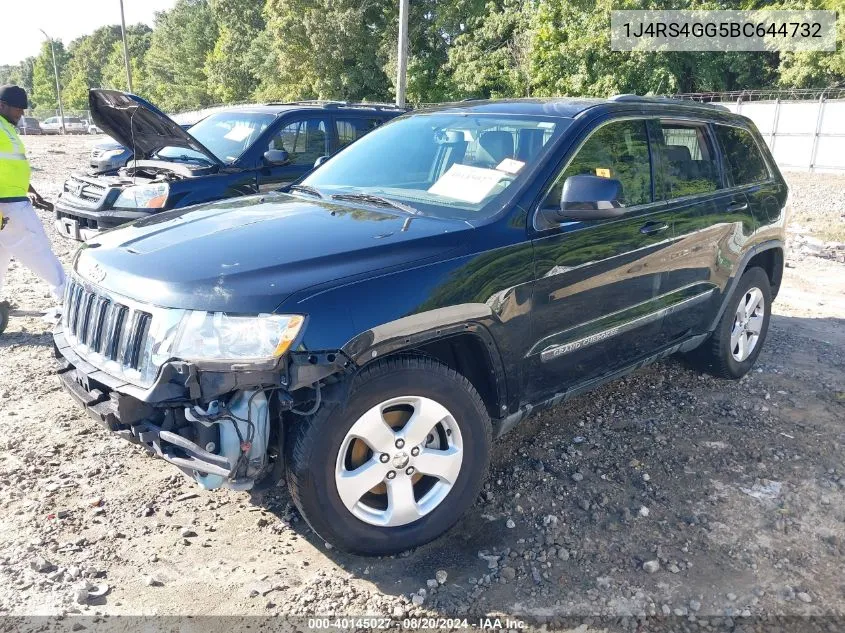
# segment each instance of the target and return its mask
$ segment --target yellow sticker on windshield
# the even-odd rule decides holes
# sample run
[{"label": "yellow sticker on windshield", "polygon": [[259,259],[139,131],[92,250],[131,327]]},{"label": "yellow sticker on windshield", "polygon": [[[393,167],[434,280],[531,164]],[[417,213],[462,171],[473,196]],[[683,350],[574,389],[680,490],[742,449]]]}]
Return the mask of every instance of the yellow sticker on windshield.
[{"label": "yellow sticker on windshield", "polygon": [[611,170],[607,168],[596,168],[595,171],[596,175],[600,177],[606,178],[610,178],[611,176]]}]

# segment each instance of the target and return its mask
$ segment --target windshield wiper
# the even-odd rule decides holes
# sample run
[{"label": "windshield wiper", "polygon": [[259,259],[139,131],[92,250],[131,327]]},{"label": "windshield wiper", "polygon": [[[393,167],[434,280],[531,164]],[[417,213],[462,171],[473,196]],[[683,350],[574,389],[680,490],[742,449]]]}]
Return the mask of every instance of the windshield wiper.
[{"label": "windshield wiper", "polygon": [[161,160],[166,160],[178,162],[197,163],[212,166],[215,164],[207,158],[203,157],[195,157],[182,154],[178,156],[162,156],[157,154],[155,157]]},{"label": "windshield wiper", "polygon": [[346,201],[361,202],[368,203],[374,206],[387,207],[397,209],[415,215],[423,215],[420,211],[413,207],[387,198],[371,194],[363,193],[349,193],[347,194],[337,194],[331,195],[332,199]]},{"label": "windshield wiper", "polygon": [[324,197],[322,193],[314,187],[306,185],[293,184],[288,186],[288,191],[299,191],[304,193],[309,194],[321,199]]}]

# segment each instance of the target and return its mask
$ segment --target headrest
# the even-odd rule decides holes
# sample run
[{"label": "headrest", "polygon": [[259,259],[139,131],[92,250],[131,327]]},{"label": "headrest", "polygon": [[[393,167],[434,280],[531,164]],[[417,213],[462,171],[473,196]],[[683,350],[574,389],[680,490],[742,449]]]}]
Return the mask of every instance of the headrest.
[{"label": "headrest", "polygon": [[479,158],[483,161],[488,161],[497,164],[504,159],[513,157],[514,149],[514,143],[512,133],[504,131],[488,131],[481,134],[479,138]]},{"label": "headrest", "polygon": [[684,162],[691,161],[691,154],[689,148],[684,145],[666,145],[666,153],[667,159],[673,162]]}]

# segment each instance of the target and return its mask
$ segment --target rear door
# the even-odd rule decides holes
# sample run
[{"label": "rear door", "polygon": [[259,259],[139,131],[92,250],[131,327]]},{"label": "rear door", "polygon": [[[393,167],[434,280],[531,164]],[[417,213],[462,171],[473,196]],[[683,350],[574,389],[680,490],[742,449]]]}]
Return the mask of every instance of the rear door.
[{"label": "rear door", "polygon": [[294,182],[303,176],[312,169],[317,159],[330,153],[330,119],[325,113],[303,113],[284,119],[272,135],[264,150],[285,150],[288,154],[289,159],[284,165],[269,165],[263,157],[258,160],[262,162],[257,177],[259,191],[270,191]]},{"label": "rear door", "polygon": [[657,173],[657,190],[671,208],[674,243],[668,254],[668,264],[661,287],[667,311],[661,336],[663,343],[669,345],[706,331],[721,303],[721,292],[730,275],[746,240],[754,231],[754,220],[744,190],[729,187],[725,177],[721,156],[709,122],[704,120],[666,118],[653,122],[653,145],[656,149]]},{"label": "rear door", "polygon": [[775,176],[765,160],[761,143],[750,130],[737,126],[716,123],[713,128],[722,152],[728,185],[733,188],[742,190],[747,199],[752,214],[758,224],[765,225],[775,222],[780,219],[782,209],[787,193],[785,184]]},{"label": "rear door", "polygon": [[543,225],[541,212],[535,214],[534,228],[539,232],[533,241],[536,265],[532,316],[531,348],[528,353],[525,390],[530,402],[542,400],[573,386],[612,372],[652,353],[657,348],[662,316],[658,299],[662,272],[665,268],[665,252],[671,241],[671,217],[662,201],[655,201],[650,142],[645,118],[604,121],[594,128],[562,168],[540,207],[559,205],[563,182],[571,175],[588,174],[617,179],[622,183],[624,202],[629,211],[620,217],[591,221],[575,221],[553,226]]}]

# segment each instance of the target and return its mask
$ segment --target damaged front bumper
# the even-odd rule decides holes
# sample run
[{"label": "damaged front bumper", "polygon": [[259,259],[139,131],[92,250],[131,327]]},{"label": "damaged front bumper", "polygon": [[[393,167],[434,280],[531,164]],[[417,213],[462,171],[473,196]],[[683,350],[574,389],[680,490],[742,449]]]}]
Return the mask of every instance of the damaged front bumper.
[{"label": "damaged front bumper", "polygon": [[308,401],[308,393],[326,377],[350,370],[351,362],[340,353],[295,353],[271,371],[251,371],[243,369],[205,369],[186,361],[169,361],[162,366],[153,384],[145,389],[103,371],[86,361],[69,343],[60,324],[53,333],[59,377],[63,387],[92,418],[111,432],[131,442],[142,445],[150,452],[175,466],[205,489],[224,487],[241,490],[249,489],[262,479],[279,479],[283,470],[283,414]]},{"label": "damaged front bumper", "polygon": [[59,365],[58,374],[63,387],[92,418],[111,432],[129,441],[142,445],[151,453],[174,465],[205,488],[227,487],[237,489],[247,489],[268,472],[268,461],[275,456],[270,444],[273,439],[268,385],[278,391],[279,372],[200,372],[194,364],[178,361],[165,364],[151,388],[143,389],[103,372],[86,361],[69,345],[60,327],[54,332],[55,354]]}]

